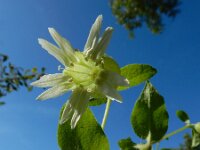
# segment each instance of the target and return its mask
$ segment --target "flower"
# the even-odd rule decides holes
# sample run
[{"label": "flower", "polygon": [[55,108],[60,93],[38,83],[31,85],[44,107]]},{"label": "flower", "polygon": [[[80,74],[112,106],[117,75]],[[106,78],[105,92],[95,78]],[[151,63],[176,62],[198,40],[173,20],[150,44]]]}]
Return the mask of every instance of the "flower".
[{"label": "flower", "polygon": [[69,42],[56,32],[56,30],[52,28],[49,28],[49,31],[52,37],[55,41],[58,47],[54,45],[43,39],[39,39],[39,43],[47,52],[55,57],[59,61],[63,64],[65,68],[63,69],[62,73],[50,74],[42,76],[40,79],[32,83],[31,85],[39,87],[51,87],[36,98],[39,100],[44,100],[62,95],[69,91],[73,91],[69,99],[66,104],[60,119],[60,124],[64,123],[71,118],[71,129],[75,128],[76,125],[82,115],[85,111],[88,105],[89,99],[97,95],[101,97],[106,97],[116,101],[121,102],[122,98],[116,90],[118,86],[128,86],[128,80],[117,73],[107,69],[105,69],[104,64],[105,51],[112,35],[113,27],[107,27],[104,33],[100,39],[99,34],[101,26],[102,20],[102,15],[99,15],[96,20],[92,26],[86,43],[83,52],[78,51],[73,48]]}]

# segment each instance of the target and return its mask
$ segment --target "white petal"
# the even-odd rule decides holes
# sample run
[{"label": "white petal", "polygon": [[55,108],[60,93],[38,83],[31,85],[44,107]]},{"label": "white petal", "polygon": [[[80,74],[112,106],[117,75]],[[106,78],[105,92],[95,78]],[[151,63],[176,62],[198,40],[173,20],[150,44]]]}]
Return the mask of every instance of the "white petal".
[{"label": "white petal", "polygon": [[81,116],[78,112],[79,111],[75,111],[71,120],[71,129],[74,129],[76,126]]},{"label": "white petal", "polygon": [[64,38],[53,28],[48,28],[50,33],[52,37],[64,53],[66,55],[70,58],[71,61],[75,61],[76,60],[74,54],[74,50],[71,45],[69,41],[68,41]]},{"label": "white petal", "polygon": [[70,61],[68,57],[66,57],[68,56],[64,54],[62,50],[61,52],[61,49],[58,48],[49,42],[43,39],[38,39],[39,43],[42,47],[43,48],[48,51],[48,53],[52,55],[65,66],[68,66],[70,63]]},{"label": "white petal", "polygon": [[71,106],[70,101],[66,101],[68,102],[65,104],[65,107],[62,113],[61,118],[59,122],[61,124],[63,124],[67,121],[72,117],[74,111]]},{"label": "white petal", "polygon": [[129,86],[129,81],[125,78],[117,73],[109,71],[108,70],[108,74],[107,81],[115,87],[116,86]]},{"label": "white petal", "polygon": [[102,19],[103,19],[102,15],[99,15],[92,26],[90,30],[89,37],[88,35],[87,41],[84,48],[84,52],[85,52],[95,46],[98,41],[100,29],[101,29]]},{"label": "white petal", "polygon": [[122,98],[120,94],[117,92],[117,90],[108,84],[106,83],[101,83],[98,87],[101,92],[105,95],[112,100],[115,100],[121,103],[122,102]]},{"label": "white petal", "polygon": [[55,86],[63,82],[67,81],[68,77],[63,75],[62,73],[57,73],[55,74],[50,74],[42,76],[39,80],[36,81],[31,83],[32,86],[41,87],[50,87]]},{"label": "white petal", "polygon": [[95,49],[96,49],[96,50],[95,54],[96,58],[101,58],[104,54],[107,47],[110,41],[112,35],[113,29],[112,27],[108,27],[108,29],[107,27],[102,37],[98,43]]},{"label": "white petal", "polygon": [[39,100],[44,100],[60,96],[67,92],[68,91],[72,89],[72,84],[68,83],[70,84],[61,84],[57,86],[55,86],[51,88],[50,88],[41,94],[36,98]]},{"label": "white petal", "polygon": [[73,107],[74,112],[73,116],[71,120],[71,127],[72,129],[76,127],[76,125],[80,118],[87,108],[89,100],[90,94],[85,90],[81,88],[78,88],[74,90],[70,98],[69,104],[70,102],[72,109]]}]

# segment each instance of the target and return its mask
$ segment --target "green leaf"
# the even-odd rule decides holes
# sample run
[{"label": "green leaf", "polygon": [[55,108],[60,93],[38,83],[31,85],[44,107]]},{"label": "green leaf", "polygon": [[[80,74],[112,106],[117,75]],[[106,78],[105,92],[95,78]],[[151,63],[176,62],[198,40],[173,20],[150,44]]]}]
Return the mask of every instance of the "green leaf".
[{"label": "green leaf", "polygon": [[104,67],[105,69],[110,70],[112,71],[120,74],[120,68],[116,61],[112,58],[108,56],[104,56],[103,60],[104,62]]},{"label": "green leaf", "polygon": [[192,148],[196,149],[200,148],[200,133],[199,133],[193,129],[192,132]]},{"label": "green leaf", "polygon": [[101,127],[97,122],[93,114],[90,110],[89,107],[84,114],[82,116],[75,129],[71,129],[70,122],[70,120],[63,124],[58,126],[58,143],[60,147],[61,150],[109,150],[109,144],[108,140]]},{"label": "green leaf", "polygon": [[121,139],[118,143],[118,144],[120,148],[120,150],[137,150],[137,149],[133,147],[137,144],[133,142],[130,137],[126,139]]},{"label": "green leaf", "polygon": [[156,90],[150,82],[147,82],[140,96],[136,102],[136,103],[132,112],[131,119],[132,126],[135,132],[139,137],[143,139],[147,139],[147,137],[150,137],[149,141],[153,141],[155,142],[160,140],[165,134],[168,128],[168,113],[166,109],[164,99]]},{"label": "green leaf", "polygon": [[185,111],[181,110],[177,110],[176,113],[177,117],[182,121],[185,123],[190,123],[190,120],[188,115]]},{"label": "green leaf", "polygon": [[[130,64],[126,66],[121,68],[121,75],[128,79],[130,84],[130,86],[131,87],[134,86],[135,86],[149,79],[154,76],[157,72],[157,70],[156,69],[149,65],[143,64]],[[119,90],[124,90],[130,87],[125,87],[120,87]]]}]

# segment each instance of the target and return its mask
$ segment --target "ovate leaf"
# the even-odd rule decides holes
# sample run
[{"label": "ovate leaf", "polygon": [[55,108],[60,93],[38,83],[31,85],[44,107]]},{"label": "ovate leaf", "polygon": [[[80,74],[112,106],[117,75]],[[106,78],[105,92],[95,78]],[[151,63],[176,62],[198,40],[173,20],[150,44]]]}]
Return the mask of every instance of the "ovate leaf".
[{"label": "ovate leaf", "polygon": [[133,142],[130,137],[126,139],[121,139],[118,143],[118,144],[120,148],[120,150],[139,150],[134,147],[134,146],[137,144]]},{"label": "ovate leaf", "polygon": [[176,114],[179,119],[185,123],[190,123],[190,120],[188,115],[185,111],[181,110],[177,110],[179,111],[176,111]]},{"label": "ovate leaf", "polygon": [[108,140],[101,127],[97,122],[93,114],[90,110],[89,108],[88,108],[81,118],[77,125],[75,129],[71,129],[70,122],[70,120],[63,124],[58,126],[58,143],[61,150],[109,150],[109,144]]},{"label": "ovate leaf", "polygon": [[[128,79],[130,83],[130,87],[135,86],[149,79],[154,76],[157,72],[157,70],[151,66],[150,65],[142,64],[130,64],[126,66],[121,68],[121,75]],[[120,87],[119,90],[123,90],[129,88],[127,87]]]},{"label": "ovate leaf", "polygon": [[131,119],[132,126],[135,132],[140,138],[145,139],[149,138],[150,141],[154,141],[155,142],[160,140],[165,134],[168,128],[168,113],[166,109],[164,99],[157,91],[150,82],[147,82],[140,96],[136,102],[136,103],[132,112]]}]

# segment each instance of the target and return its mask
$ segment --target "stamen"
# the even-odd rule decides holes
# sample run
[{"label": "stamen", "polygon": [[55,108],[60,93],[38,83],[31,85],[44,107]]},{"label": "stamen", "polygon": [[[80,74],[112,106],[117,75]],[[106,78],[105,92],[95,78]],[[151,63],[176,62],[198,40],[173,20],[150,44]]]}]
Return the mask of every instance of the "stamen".
[{"label": "stamen", "polygon": [[58,71],[64,70],[66,68],[63,68],[60,64],[58,67]]}]

